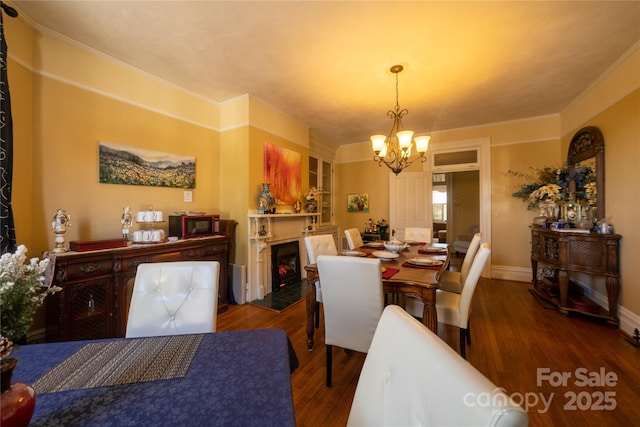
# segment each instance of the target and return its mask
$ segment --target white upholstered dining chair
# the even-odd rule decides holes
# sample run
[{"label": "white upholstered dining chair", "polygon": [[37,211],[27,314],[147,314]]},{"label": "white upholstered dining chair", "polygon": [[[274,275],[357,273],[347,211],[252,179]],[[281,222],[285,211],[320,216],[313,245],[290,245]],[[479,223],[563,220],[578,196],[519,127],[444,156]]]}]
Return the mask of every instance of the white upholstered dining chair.
[{"label": "white upholstered dining chair", "polygon": [[322,286],[326,352],[326,385],[330,388],[332,381],[332,354],[333,346],[364,353],[368,351],[378,322],[384,307],[383,288],[381,270],[381,263],[379,259],[322,255],[317,258],[318,270]]},{"label": "white upholstered dining chair", "polygon": [[[391,305],[386,307],[379,322],[358,381],[347,424],[351,427],[362,426],[463,426],[524,427],[528,425],[528,415],[516,402],[481,373],[455,353],[446,343],[426,327],[397,306]],[[482,396],[491,396],[481,402]]]},{"label": "white upholstered dining chair", "polygon": [[445,270],[442,274],[440,280],[440,289],[448,292],[461,293],[463,284],[465,281],[471,267],[474,258],[480,246],[482,237],[481,233],[477,232],[473,237],[467,249],[460,271],[455,271]]},{"label": "white upholstered dining chair", "polygon": [[[469,325],[472,298],[478,283],[481,274],[490,254],[490,247],[489,243],[483,243],[477,253],[474,259],[465,281],[462,286],[462,292],[459,294],[438,289],[436,292],[436,306],[438,322],[457,327],[459,328],[460,336],[460,353],[463,358],[466,358],[466,348],[465,343],[470,345],[471,341]],[[423,310],[423,304],[414,298],[408,298],[406,304],[406,310],[416,317],[421,317]]]},{"label": "white upholstered dining chair", "polygon": [[406,227],[404,233],[404,240],[409,241],[422,242],[427,243],[431,243],[432,241],[431,228],[415,227]]},{"label": "white upholstered dining chair", "polygon": [[126,338],[214,332],[216,328],[216,315],[218,296],[219,271],[220,267],[218,261],[178,261],[140,264],[137,269],[127,323]]},{"label": "white upholstered dining chair", "polygon": [[344,230],[345,236],[347,240],[350,250],[354,250],[359,248],[364,245],[361,234],[357,228],[350,229]]},{"label": "white upholstered dining chair", "polygon": [[[321,255],[338,255],[337,249],[333,235],[329,234],[317,235],[307,236],[304,238],[305,246],[310,265],[317,263],[317,258]],[[316,328],[319,327],[320,308],[320,304],[322,301],[322,297],[321,284],[318,278],[315,282],[316,294],[315,321]]]}]

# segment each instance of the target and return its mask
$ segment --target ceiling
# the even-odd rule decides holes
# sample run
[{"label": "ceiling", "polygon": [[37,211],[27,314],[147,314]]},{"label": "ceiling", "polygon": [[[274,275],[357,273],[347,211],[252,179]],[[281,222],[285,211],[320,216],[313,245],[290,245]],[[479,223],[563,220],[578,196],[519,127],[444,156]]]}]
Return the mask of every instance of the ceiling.
[{"label": "ceiling", "polygon": [[247,93],[303,122],[319,134],[339,145],[368,141],[369,135],[388,132],[392,123],[385,113],[395,106],[395,77],[388,69],[396,63],[406,67],[399,75],[399,104],[410,111],[404,120],[404,127],[422,133],[559,113],[640,40],[640,1],[544,1],[518,2],[446,1],[97,1],[12,1],[20,13],[33,23],[218,103]]}]

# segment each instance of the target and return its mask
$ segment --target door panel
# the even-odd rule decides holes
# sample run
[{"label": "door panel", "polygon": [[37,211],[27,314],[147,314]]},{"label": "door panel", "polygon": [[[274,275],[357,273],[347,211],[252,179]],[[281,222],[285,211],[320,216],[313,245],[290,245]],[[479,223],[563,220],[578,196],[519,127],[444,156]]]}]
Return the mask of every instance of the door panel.
[{"label": "door panel", "polygon": [[396,230],[395,237],[400,239],[404,239],[404,228],[409,226],[416,227],[427,227],[431,228],[432,221],[431,202],[431,174],[424,172],[403,172],[397,176],[390,172],[390,230]]}]

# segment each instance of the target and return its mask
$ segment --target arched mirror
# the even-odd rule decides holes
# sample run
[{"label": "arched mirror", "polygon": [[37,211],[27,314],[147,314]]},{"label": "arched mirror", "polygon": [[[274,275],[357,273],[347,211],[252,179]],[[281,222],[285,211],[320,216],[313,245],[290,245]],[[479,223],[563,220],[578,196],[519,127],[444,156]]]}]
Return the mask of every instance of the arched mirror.
[{"label": "arched mirror", "polygon": [[573,136],[569,148],[567,158],[567,167],[574,168],[585,166],[589,166],[595,171],[596,179],[596,194],[595,198],[597,219],[600,220],[605,217],[605,182],[604,159],[604,139],[602,133],[597,127],[589,126],[581,129]]}]

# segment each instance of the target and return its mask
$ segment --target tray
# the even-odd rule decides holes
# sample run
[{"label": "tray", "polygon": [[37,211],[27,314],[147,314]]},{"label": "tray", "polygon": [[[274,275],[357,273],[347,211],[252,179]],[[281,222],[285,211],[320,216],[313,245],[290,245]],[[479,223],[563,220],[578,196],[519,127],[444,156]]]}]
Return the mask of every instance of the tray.
[{"label": "tray", "polygon": [[127,247],[127,239],[121,238],[115,239],[98,240],[88,241],[70,241],[70,250],[80,252],[96,250],[123,247]]}]

